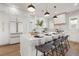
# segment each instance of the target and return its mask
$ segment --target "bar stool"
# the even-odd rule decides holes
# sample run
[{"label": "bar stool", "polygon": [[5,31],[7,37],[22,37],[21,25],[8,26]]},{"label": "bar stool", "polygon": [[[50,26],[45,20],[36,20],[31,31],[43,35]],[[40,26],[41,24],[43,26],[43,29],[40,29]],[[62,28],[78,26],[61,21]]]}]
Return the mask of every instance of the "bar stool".
[{"label": "bar stool", "polygon": [[67,34],[64,38],[65,42],[65,44],[67,47],[66,46],[67,50],[68,52],[68,50],[70,47],[70,45],[68,39],[69,36]]},{"label": "bar stool", "polygon": [[[58,55],[57,52],[57,46],[55,42],[57,41],[53,42],[55,41],[51,41],[53,40],[49,41],[42,45],[36,46],[36,57],[38,53],[39,50],[41,52],[42,52],[45,57],[47,55],[48,56],[50,50],[52,53],[53,56],[55,54],[53,53],[55,50],[56,54],[57,55]],[[38,50],[38,51],[37,51],[37,50]]]},{"label": "bar stool", "polygon": [[64,37],[63,36],[59,36],[58,40],[60,40],[60,49],[61,55],[65,56],[63,55],[65,55],[64,48]]},{"label": "bar stool", "polygon": [[44,45],[40,45],[35,47],[36,49],[36,57],[38,55],[38,51],[42,52],[44,56],[48,56],[48,52],[53,49],[51,47],[50,45],[42,44]]},{"label": "bar stool", "polygon": [[61,39],[63,38],[59,36],[58,38],[54,40],[55,42],[54,43],[56,46],[56,50],[59,55],[65,55],[63,47],[64,44],[62,44],[62,41],[65,41]]},{"label": "bar stool", "polygon": [[[68,47],[70,47],[68,39],[68,35],[64,36],[61,36],[60,39],[61,43],[60,44],[62,56],[63,54],[63,57],[68,50]],[[66,51],[66,52],[65,53],[65,51]]]},{"label": "bar stool", "polygon": [[59,37],[54,43],[57,55],[57,56],[61,55],[65,55],[64,54],[61,44],[61,40],[60,42]]}]

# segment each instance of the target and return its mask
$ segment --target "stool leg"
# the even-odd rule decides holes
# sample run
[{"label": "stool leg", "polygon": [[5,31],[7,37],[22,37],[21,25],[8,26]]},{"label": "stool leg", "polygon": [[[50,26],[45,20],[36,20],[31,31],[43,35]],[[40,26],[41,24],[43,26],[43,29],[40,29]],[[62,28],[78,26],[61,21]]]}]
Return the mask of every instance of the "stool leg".
[{"label": "stool leg", "polygon": [[58,56],[58,48],[56,46],[55,53],[56,51],[56,56]]},{"label": "stool leg", "polygon": [[68,39],[67,42],[70,49],[70,45]]},{"label": "stool leg", "polygon": [[46,56],[45,53],[44,51],[44,56]]},{"label": "stool leg", "polygon": [[54,55],[54,50],[50,50],[52,51],[52,55]]},{"label": "stool leg", "polygon": [[36,55],[37,57],[38,52],[36,49]]}]

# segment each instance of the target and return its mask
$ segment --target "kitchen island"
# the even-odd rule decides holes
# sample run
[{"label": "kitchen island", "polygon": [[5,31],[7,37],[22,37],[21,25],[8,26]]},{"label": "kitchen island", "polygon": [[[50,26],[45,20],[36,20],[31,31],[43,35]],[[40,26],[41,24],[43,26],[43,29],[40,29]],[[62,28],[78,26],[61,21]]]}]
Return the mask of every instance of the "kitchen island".
[{"label": "kitchen island", "polygon": [[[36,56],[36,51],[35,46],[43,44],[46,42],[53,40],[53,38],[57,38],[59,35],[58,34],[54,35],[55,34],[50,35],[40,34],[40,35],[39,39],[38,37],[35,37],[31,35],[28,33],[26,35],[22,35],[21,37],[20,44],[20,51],[22,56]],[[41,56],[42,54],[42,53],[38,51],[38,56]]]}]

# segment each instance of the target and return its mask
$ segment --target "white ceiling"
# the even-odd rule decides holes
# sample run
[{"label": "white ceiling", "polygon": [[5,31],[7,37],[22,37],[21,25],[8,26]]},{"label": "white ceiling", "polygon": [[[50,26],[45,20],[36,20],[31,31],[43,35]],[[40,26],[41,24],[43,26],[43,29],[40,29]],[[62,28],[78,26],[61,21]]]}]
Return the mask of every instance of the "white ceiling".
[{"label": "white ceiling", "polygon": [[[74,4],[76,3],[36,3],[34,4],[33,2],[34,7],[35,5],[36,10],[34,14],[40,16],[41,15],[42,17],[47,9],[49,13],[53,16],[54,15],[54,11],[57,11],[55,12],[58,14],[62,13],[66,12],[66,13],[78,10],[79,8],[79,4],[75,6]],[[0,6],[0,11],[3,11],[8,13],[8,11],[6,11],[8,7],[16,6],[14,7],[16,8],[20,11],[23,11],[27,13],[25,14],[29,13],[27,10],[27,6],[30,4],[27,3],[1,3]],[[54,6],[53,8],[54,5],[57,6],[56,10],[54,10]]]}]

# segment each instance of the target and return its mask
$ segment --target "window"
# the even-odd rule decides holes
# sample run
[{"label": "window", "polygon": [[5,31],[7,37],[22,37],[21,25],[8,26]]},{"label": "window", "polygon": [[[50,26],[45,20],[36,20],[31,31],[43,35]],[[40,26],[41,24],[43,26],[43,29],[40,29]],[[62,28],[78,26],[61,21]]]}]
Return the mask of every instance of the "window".
[{"label": "window", "polygon": [[69,23],[69,28],[72,29],[76,29],[74,30],[78,29],[78,18],[74,17],[72,18],[70,18]]}]

